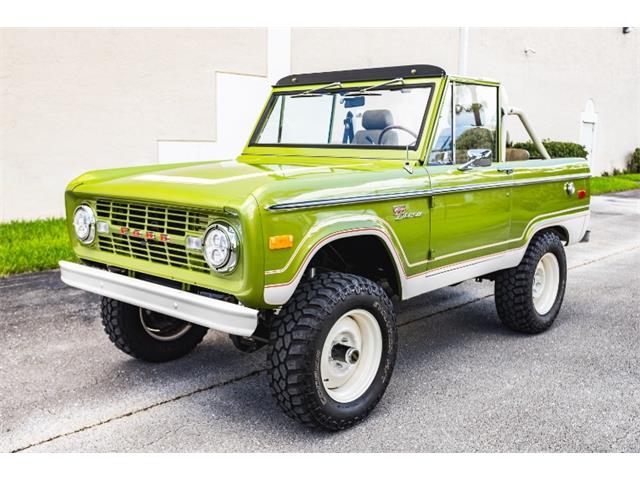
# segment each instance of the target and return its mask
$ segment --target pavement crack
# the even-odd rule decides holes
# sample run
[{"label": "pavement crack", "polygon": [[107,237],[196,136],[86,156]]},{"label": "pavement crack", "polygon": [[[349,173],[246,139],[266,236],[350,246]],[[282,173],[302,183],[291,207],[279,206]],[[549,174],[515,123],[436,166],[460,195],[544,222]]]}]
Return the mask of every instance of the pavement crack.
[{"label": "pavement crack", "polygon": [[622,254],[627,253],[634,250],[640,249],[640,245],[636,245],[626,249],[613,252],[604,256],[593,259],[587,261],[567,268],[568,270],[572,270],[578,268],[598,262],[609,258],[615,256]]},{"label": "pavement crack", "polygon": [[485,299],[493,296],[493,294],[489,294],[479,297],[478,297],[460,304],[454,305],[444,309],[436,311],[424,316],[413,318],[400,324],[398,324],[398,328],[401,328],[415,322],[427,319],[444,313],[476,303]]},{"label": "pavement crack", "polygon": [[244,380],[258,375],[268,369],[262,368],[250,372],[246,374],[231,378],[222,382],[193,390],[167,399],[162,400],[140,408],[129,411],[89,425],[84,426],[72,431],[62,433],[45,439],[13,450],[9,453],[16,453],[24,451],[33,447],[48,443],[55,440],[72,435],[104,425],[114,421],[135,415],[175,401],[192,396],[196,394],[211,390]]}]

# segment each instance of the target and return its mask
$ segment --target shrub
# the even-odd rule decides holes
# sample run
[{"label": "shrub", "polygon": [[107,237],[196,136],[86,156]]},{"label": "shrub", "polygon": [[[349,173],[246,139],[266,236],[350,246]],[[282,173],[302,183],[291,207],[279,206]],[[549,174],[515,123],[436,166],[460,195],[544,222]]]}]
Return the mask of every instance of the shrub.
[{"label": "shrub", "polygon": [[493,149],[495,144],[495,135],[488,129],[480,127],[475,127],[464,131],[456,140],[456,155],[458,163],[464,163],[467,159],[466,152],[471,149]]},{"label": "shrub", "polygon": [[627,165],[626,173],[640,173],[640,147],[635,149],[630,158]]},{"label": "shrub", "polygon": [[[587,152],[583,146],[572,142],[565,142],[546,140],[542,142],[551,158],[586,158]],[[542,156],[532,141],[515,143],[512,148],[519,148],[528,150],[532,159],[540,159]]]}]

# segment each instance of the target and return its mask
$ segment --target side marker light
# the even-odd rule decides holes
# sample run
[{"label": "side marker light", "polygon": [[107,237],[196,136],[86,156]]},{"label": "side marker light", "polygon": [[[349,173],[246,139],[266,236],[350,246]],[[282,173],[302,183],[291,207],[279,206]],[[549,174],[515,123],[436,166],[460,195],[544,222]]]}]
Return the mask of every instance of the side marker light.
[{"label": "side marker light", "polygon": [[269,237],[269,249],[272,250],[291,248],[293,245],[293,235],[280,235],[274,236]]}]

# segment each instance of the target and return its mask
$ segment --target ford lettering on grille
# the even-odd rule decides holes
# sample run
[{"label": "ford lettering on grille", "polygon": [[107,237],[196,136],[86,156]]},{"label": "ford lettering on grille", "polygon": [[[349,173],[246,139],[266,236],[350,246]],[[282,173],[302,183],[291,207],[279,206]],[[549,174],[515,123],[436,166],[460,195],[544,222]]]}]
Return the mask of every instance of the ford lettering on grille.
[{"label": "ford lettering on grille", "polygon": [[202,251],[186,248],[186,238],[188,235],[201,237],[212,220],[208,212],[161,205],[149,205],[99,199],[96,203],[96,213],[99,220],[107,221],[112,227],[111,234],[98,234],[98,246],[102,251],[118,255],[131,257],[203,273],[210,273],[210,269],[204,259]]}]

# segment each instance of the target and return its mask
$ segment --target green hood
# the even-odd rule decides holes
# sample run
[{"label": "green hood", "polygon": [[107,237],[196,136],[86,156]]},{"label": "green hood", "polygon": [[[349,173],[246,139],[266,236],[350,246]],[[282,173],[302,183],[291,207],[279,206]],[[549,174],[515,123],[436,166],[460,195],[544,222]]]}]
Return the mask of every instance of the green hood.
[{"label": "green hood", "polygon": [[211,209],[219,209],[226,207],[239,209],[252,196],[262,205],[287,201],[322,199],[355,195],[360,191],[369,193],[398,191],[411,187],[410,174],[403,169],[401,163],[390,161],[376,161],[349,159],[323,158],[319,159],[248,156],[242,156],[235,160],[176,164],[101,170],[86,173],[70,183],[69,189],[79,196],[123,198],[148,202],[167,203]]}]

